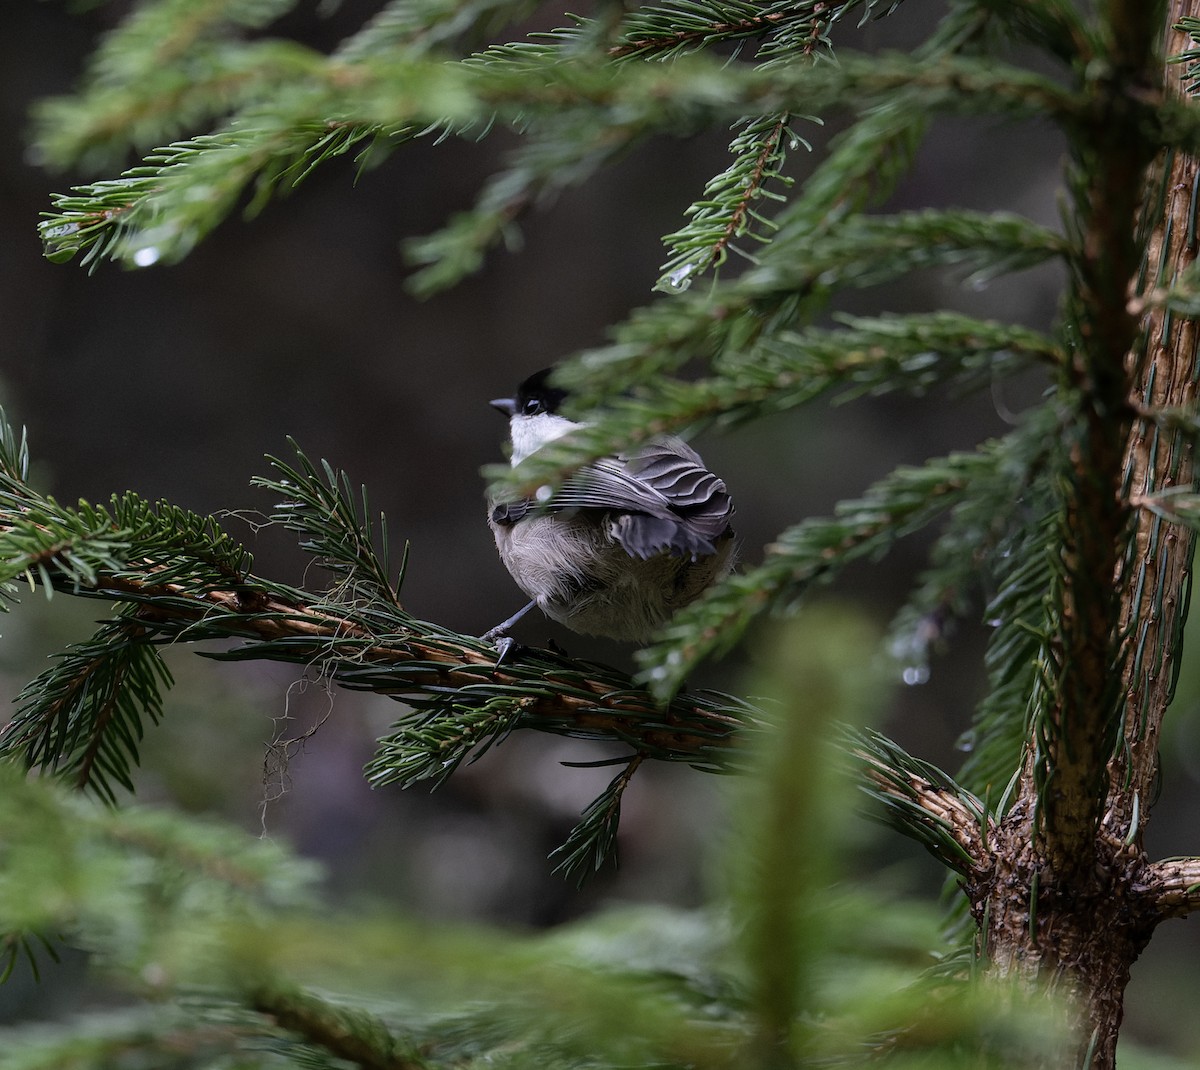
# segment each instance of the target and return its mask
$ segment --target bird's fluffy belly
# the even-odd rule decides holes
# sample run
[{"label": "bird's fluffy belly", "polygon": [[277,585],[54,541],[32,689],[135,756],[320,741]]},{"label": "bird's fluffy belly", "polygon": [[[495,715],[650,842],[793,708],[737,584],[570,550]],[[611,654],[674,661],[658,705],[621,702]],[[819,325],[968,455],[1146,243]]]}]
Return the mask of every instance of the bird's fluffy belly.
[{"label": "bird's fluffy belly", "polygon": [[500,555],[507,568],[543,613],[575,631],[625,640],[642,640],[703,591],[716,578],[727,573],[732,563],[732,537],[721,541],[716,554],[693,561],[690,557],[657,554],[643,561],[632,557],[613,540],[609,524],[597,524],[594,518],[551,514],[528,518],[516,525],[492,525]]}]

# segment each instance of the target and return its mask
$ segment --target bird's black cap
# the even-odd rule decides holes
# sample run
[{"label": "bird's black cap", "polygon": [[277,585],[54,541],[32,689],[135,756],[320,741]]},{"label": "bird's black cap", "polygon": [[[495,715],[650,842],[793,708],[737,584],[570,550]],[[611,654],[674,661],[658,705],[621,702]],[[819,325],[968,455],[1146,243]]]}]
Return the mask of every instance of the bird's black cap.
[{"label": "bird's black cap", "polygon": [[554,369],[545,368],[527,377],[519,386],[515,398],[492,399],[490,405],[505,415],[510,417],[517,414],[532,415],[543,412],[556,413],[567,394],[565,390],[550,385],[549,381]]}]

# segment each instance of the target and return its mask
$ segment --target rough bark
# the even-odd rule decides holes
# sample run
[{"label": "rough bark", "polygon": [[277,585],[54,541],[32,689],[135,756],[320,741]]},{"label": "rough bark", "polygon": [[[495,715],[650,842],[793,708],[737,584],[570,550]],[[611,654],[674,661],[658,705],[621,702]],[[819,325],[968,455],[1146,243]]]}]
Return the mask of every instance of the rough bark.
[{"label": "rough bark", "polygon": [[[1196,326],[1172,316],[1153,299],[1196,258],[1197,162],[1176,153],[1158,162],[1150,177],[1150,231],[1145,269],[1129,287],[1134,296],[1123,311],[1141,317],[1142,335],[1121,365],[1129,401],[1121,413],[1091,406],[1073,465],[1095,463],[1114,426],[1126,434],[1121,484],[1087,482],[1068,505],[1064,559],[1063,633],[1047,652],[1057,684],[1067,683],[1051,704],[1046,740],[1032,742],[1016,803],[988,835],[989,852],[967,884],[986,953],[996,974],[1045,980],[1065,994],[1080,1028],[1080,1065],[1100,1070],[1113,1067],[1129,971],[1160,920],[1185,913],[1197,904],[1187,880],[1195,878],[1196,862],[1148,863],[1141,846],[1150,804],[1160,728],[1173,688],[1194,543],[1191,533],[1146,506],[1155,493],[1192,484],[1192,440],[1160,417],[1164,411],[1194,406],[1196,395]],[[1099,584],[1071,586],[1071,569],[1097,568],[1115,579],[1106,613]],[[1076,369],[1075,384],[1089,403],[1106,392],[1085,364]],[[1200,8],[1200,0],[1171,0],[1167,27]],[[1169,27],[1165,55],[1179,54],[1189,42]],[[1167,67],[1167,91],[1180,94],[1181,67]],[[1133,523],[1132,537],[1112,526],[1123,510]],[[1091,468],[1092,479],[1106,479],[1104,468]],[[1106,539],[1116,562],[1105,564]]]},{"label": "rough bark", "polygon": [[[1155,413],[1193,410],[1197,395],[1197,321],[1172,316],[1163,307],[1152,307],[1144,318],[1145,346],[1129,358],[1135,373],[1131,404],[1138,414],[1127,446],[1124,493],[1140,507],[1131,550],[1116,578],[1123,599],[1121,625],[1129,647],[1129,659],[1123,675],[1125,706],[1123,746],[1109,766],[1110,792],[1104,826],[1109,835],[1140,842],[1157,767],[1158,738],[1163,712],[1171,700],[1177,671],[1176,650],[1187,609],[1186,595],[1195,539],[1190,529],[1167,521],[1145,505],[1154,495],[1193,484],[1193,454],[1191,437],[1150,417]],[[1199,169],[1196,158],[1175,152],[1158,166],[1152,187],[1160,214],[1149,239],[1143,301],[1154,305],[1154,294],[1169,285],[1197,258],[1196,222]],[[1173,0],[1169,23],[1173,27],[1181,16],[1200,12],[1199,0]],[[1185,34],[1168,30],[1167,55],[1180,53],[1189,43]],[[1175,66],[1168,86],[1178,93],[1182,68]]]}]

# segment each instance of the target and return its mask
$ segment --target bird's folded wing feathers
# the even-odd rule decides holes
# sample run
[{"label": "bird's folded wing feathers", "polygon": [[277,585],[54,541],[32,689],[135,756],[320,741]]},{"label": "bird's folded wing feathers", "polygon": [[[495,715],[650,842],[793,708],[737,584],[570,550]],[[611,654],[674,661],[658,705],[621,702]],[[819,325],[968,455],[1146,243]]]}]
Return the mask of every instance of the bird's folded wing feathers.
[{"label": "bird's folded wing feathers", "polygon": [[734,506],[722,480],[707,470],[701,458],[679,439],[652,442],[629,455],[598,460],[568,477],[547,502],[521,501],[496,505],[492,517],[497,523],[514,523],[533,510],[552,512],[591,508],[619,514],[612,533],[632,556],[647,557],[662,551],[697,556],[715,553],[714,542],[729,530]]},{"label": "bird's folded wing feathers", "polygon": [[627,472],[642,483],[652,487],[665,497],[672,512],[686,519],[688,526],[710,538],[721,537],[729,527],[734,511],[732,501],[723,481],[707,469],[700,457],[680,440],[672,440],[670,444],[652,443],[625,461]]}]

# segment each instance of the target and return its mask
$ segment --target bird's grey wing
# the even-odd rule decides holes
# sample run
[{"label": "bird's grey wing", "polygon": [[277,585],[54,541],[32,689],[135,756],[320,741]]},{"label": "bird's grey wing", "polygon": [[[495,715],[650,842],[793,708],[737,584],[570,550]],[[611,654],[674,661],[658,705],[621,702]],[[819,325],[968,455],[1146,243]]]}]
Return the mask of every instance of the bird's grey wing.
[{"label": "bird's grey wing", "polygon": [[663,495],[674,513],[683,518],[690,527],[711,539],[722,537],[730,526],[734,510],[732,500],[723,481],[706,468],[701,458],[680,440],[672,439],[666,442],[653,442],[625,461],[628,472]]},{"label": "bird's grey wing", "polygon": [[664,496],[626,471],[624,463],[615,459],[606,458],[584,467],[567,477],[551,496],[543,500],[523,499],[495,504],[491,512],[492,521],[502,524],[514,524],[532,512],[550,513],[589,509],[620,512],[653,510],[662,512],[668,509],[668,502]]},{"label": "bird's grey wing", "polygon": [[493,507],[490,514],[492,522],[500,525],[509,526],[524,518],[535,507],[531,499],[521,499],[516,501],[496,503]]},{"label": "bird's grey wing", "polygon": [[579,470],[560,487],[550,502],[552,509],[601,509],[619,514],[614,527],[614,535],[629,554],[643,558],[662,552],[702,556],[716,553],[715,541],[729,530],[733,504],[723,482],[705,468],[700,456],[678,439],[652,442],[629,456],[605,458]]}]

